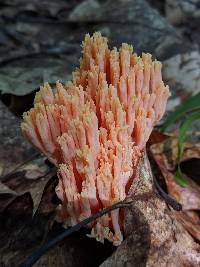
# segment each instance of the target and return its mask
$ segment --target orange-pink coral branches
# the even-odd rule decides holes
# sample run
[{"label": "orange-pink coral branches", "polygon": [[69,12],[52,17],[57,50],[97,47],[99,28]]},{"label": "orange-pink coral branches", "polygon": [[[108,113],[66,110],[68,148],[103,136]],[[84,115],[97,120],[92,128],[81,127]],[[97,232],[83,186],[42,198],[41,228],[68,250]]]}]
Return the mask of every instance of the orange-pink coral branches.
[{"label": "orange-pink coral branches", "polygon": [[[22,129],[27,138],[39,149],[58,167],[58,173],[59,181],[56,192],[62,203],[59,208],[60,220],[67,226],[73,225],[97,211],[125,198],[129,188],[141,153],[156,122],[160,120],[165,110],[167,100],[170,94],[168,87],[163,84],[161,72],[161,62],[153,61],[150,54],[144,54],[140,57],[133,53],[133,48],[127,44],[122,44],[121,48],[109,50],[106,38],[102,37],[100,33],[95,33],[92,37],[87,34],[82,45],[83,55],[80,61],[80,66],[73,74],[73,80],[64,86],[58,82],[53,90],[48,84],[44,85],[36,95],[33,108],[28,112],[24,114],[24,120],[22,124]],[[122,242],[123,216],[119,210],[115,210],[99,219],[90,226],[92,230],[91,235],[101,242],[106,238],[118,246]]]}]

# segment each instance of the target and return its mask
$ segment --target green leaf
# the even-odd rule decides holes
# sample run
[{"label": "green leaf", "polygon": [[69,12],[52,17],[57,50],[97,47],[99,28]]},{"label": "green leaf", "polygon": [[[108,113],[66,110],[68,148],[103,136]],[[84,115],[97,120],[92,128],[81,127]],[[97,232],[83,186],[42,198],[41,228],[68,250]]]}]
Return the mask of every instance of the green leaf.
[{"label": "green leaf", "polygon": [[188,129],[195,120],[199,120],[200,118],[200,111],[199,111],[192,113],[185,121],[182,125],[179,130],[178,141],[178,161],[180,162],[182,155],[182,150],[184,149],[182,149],[184,141],[185,141],[186,133]]},{"label": "green leaf", "polygon": [[175,174],[174,175],[174,179],[176,183],[182,187],[187,187],[188,185],[188,181],[187,181],[183,178],[183,174],[182,173],[179,165],[178,164],[178,168]]},{"label": "green leaf", "polygon": [[174,179],[176,183],[183,187],[185,187],[189,184],[188,183],[183,177],[183,175],[180,168],[180,161],[182,157],[183,148],[183,144],[185,140],[186,134],[186,133],[188,129],[195,120],[199,120],[200,118],[200,111],[199,111],[192,113],[185,121],[182,125],[179,130],[178,141],[178,167],[176,172],[174,176]]},{"label": "green leaf", "polygon": [[173,123],[179,118],[187,112],[196,109],[200,108],[200,91],[199,93],[193,96],[192,96],[186,100],[183,104],[176,109],[176,111],[171,113],[163,124],[160,128],[160,131],[163,132]]}]

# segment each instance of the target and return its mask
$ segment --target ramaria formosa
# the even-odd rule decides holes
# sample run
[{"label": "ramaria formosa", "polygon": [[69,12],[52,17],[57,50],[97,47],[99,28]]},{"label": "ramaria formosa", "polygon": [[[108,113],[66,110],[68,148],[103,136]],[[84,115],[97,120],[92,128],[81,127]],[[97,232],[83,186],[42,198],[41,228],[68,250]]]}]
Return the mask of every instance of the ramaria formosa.
[{"label": "ramaria formosa", "polygon": [[[165,110],[167,100],[170,94],[168,87],[163,84],[161,72],[161,62],[153,61],[150,54],[144,54],[140,57],[133,53],[133,49],[130,45],[123,43],[119,50],[115,48],[108,50],[107,39],[102,37],[100,33],[96,33],[91,37],[87,34],[82,46],[83,50],[80,66],[73,74],[73,80],[65,85],[57,82],[55,90],[46,83],[36,95],[34,102],[34,108],[24,114],[24,120],[22,124],[22,130],[28,140],[45,154],[58,168],[59,182],[56,189],[57,196],[61,199],[62,203],[59,208],[58,213],[60,220],[67,226],[71,226],[101,209],[109,206],[125,198],[133,180],[136,167],[142,151],[156,122],[160,120]],[[123,239],[122,233],[123,225],[123,214],[121,210],[115,210],[105,215],[89,226],[92,228],[91,235],[101,242],[105,238],[112,241],[114,245],[119,245]]]}]

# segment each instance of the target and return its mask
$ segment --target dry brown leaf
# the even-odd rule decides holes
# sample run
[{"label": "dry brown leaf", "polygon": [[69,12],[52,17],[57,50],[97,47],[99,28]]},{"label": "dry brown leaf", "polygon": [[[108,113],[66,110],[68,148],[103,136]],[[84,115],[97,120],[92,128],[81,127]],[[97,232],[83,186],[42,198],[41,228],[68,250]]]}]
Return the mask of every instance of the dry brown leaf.
[{"label": "dry brown leaf", "polygon": [[151,145],[163,142],[164,141],[171,136],[168,135],[163,133],[162,133],[158,130],[157,129],[153,129],[152,133],[151,134],[147,143],[147,145],[148,149]]},{"label": "dry brown leaf", "polygon": [[11,190],[15,192],[16,196],[19,196],[24,194],[25,193],[29,192],[32,198],[33,202],[33,214],[34,214],[38,207],[43,193],[44,188],[50,179],[56,175],[56,171],[55,168],[47,166],[44,161],[46,159],[42,156],[38,156],[36,159],[23,165],[15,171],[10,174],[8,174],[1,179],[3,185],[8,187]]},{"label": "dry brown leaf", "polygon": [[176,217],[178,220],[190,234],[198,240],[200,240],[200,218],[196,211],[191,211],[193,210],[189,211],[176,212]]}]

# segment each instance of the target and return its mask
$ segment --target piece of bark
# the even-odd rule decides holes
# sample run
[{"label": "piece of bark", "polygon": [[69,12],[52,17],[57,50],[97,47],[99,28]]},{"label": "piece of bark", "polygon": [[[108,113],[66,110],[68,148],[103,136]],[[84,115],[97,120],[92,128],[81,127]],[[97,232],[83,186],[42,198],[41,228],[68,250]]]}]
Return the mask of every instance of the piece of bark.
[{"label": "piece of bark", "polygon": [[107,259],[100,267],[124,267],[122,266],[131,267],[183,267],[188,266],[195,267],[200,266],[200,247],[185,230],[180,223],[177,222],[172,211],[170,211],[164,201],[160,199],[154,191],[152,183],[152,175],[151,170],[147,156],[145,154],[139,165],[137,174],[129,193],[134,200],[133,205],[125,211],[125,231],[126,239],[117,249],[110,258]]}]

